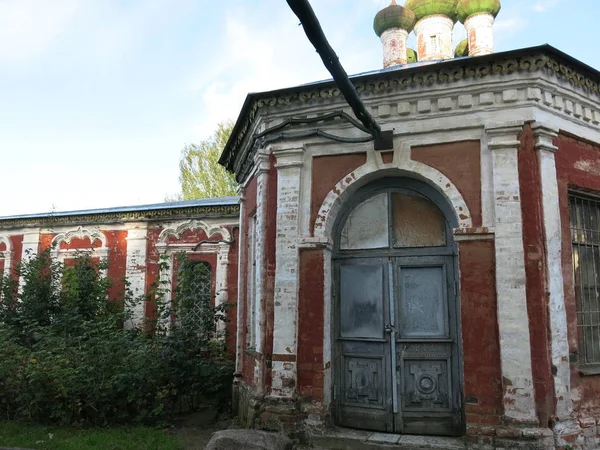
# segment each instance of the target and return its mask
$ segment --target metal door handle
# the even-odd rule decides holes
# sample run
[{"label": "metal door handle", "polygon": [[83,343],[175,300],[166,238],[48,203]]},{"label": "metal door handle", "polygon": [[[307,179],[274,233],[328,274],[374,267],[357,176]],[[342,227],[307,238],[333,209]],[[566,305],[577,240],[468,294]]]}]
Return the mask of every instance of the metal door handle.
[{"label": "metal door handle", "polygon": [[390,324],[386,324],[385,327],[385,332],[389,334],[391,334],[395,332],[394,327]]}]

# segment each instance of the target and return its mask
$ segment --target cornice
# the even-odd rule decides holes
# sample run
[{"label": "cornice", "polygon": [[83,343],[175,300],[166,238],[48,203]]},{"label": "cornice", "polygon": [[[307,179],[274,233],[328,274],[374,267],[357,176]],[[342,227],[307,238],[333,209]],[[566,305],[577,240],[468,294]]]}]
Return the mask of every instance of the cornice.
[{"label": "cornice", "polygon": [[195,216],[202,217],[212,217],[235,216],[239,215],[239,205],[222,205],[220,206],[209,206],[186,208],[167,209],[140,211],[135,211],[123,213],[113,213],[91,214],[67,216],[53,216],[50,214],[44,217],[26,218],[20,218],[0,220],[0,229],[21,228],[31,227],[86,224],[103,223],[117,223],[137,221],[142,222],[191,218]]},{"label": "cornice", "polygon": [[[537,102],[562,113],[589,123],[599,123],[600,111],[591,108],[589,104],[598,103],[600,99],[600,78],[592,78],[595,74],[585,72],[583,63],[578,70],[576,60],[570,61],[567,56],[549,48],[542,47],[526,52],[489,55],[485,57],[469,58],[392,71],[384,71],[352,80],[359,94],[366,98],[371,95],[402,93],[408,89],[423,88],[449,88],[456,84],[488,79],[492,81],[508,75],[522,73],[539,73],[562,80],[591,101],[586,105],[540,89],[528,88],[525,94],[528,100]],[[220,162],[236,174],[238,180],[246,179],[252,167],[255,149],[244,148],[252,143],[251,134],[257,119],[263,110],[275,107],[299,107],[340,98],[340,92],[332,82],[323,83],[257,95],[248,100],[236,125],[234,133],[223,154]],[[397,104],[397,115],[421,114],[436,110],[465,109],[495,104],[497,100],[492,92],[483,94],[459,96],[456,102],[445,97],[435,100],[416,102],[414,106],[407,102]],[[519,101],[521,93],[517,89],[503,91],[499,102],[509,104]]]}]

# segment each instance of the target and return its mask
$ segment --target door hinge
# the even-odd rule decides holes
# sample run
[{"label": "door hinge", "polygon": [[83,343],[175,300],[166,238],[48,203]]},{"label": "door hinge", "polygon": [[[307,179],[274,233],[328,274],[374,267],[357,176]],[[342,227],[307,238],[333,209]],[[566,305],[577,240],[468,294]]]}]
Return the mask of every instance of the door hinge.
[{"label": "door hinge", "polygon": [[337,395],[338,387],[339,386],[335,385],[334,384],[333,395],[334,400],[337,400]]},{"label": "door hinge", "polygon": [[457,296],[458,294],[458,283],[456,280],[454,283],[454,295]]}]

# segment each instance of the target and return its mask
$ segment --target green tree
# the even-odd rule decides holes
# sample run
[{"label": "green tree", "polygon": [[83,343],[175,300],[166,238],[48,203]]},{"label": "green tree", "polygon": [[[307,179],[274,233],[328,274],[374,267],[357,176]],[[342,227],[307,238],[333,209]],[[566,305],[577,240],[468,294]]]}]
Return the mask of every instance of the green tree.
[{"label": "green tree", "polygon": [[212,137],[197,144],[186,144],[182,151],[180,163],[180,176],[181,192],[177,198],[183,200],[229,196],[237,195],[237,186],[233,174],[229,173],[218,162],[221,154],[233,129],[233,124],[230,120],[224,123],[219,123]]}]

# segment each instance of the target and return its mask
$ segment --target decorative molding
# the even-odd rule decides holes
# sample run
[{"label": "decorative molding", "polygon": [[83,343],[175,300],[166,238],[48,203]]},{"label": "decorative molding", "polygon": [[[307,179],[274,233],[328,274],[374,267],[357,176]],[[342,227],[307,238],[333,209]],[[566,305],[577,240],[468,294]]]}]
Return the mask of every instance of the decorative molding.
[{"label": "decorative molding", "polygon": [[413,160],[404,160],[399,158],[391,165],[387,165],[383,168],[368,162],[343,177],[328,194],[319,209],[314,227],[314,238],[326,242],[332,235],[333,225],[344,201],[361,186],[379,177],[394,176],[418,175],[418,178],[427,180],[447,198],[455,213],[461,229],[469,229],[473,228],[471,213],[462,195],[454,183],[443,174],[434,168]]},{"label": "decorative molding", "polygon": [[[352,80],[357,92],[363,97],[403,91],[410,88],[427,88],[428,96],[436,86],[449,87],[455,83],[493,78],[519,73],[542,73],[568,83],[572,88],[580,91],[582,99],[588,99],[589,103],[584,105],[581,100],[569,99],[570,108],[564,108],[564,95],[534,87],[495,89],[502,95],[496,96],[494,92],[486,92],[471,96],[452,99],[452,106],[444,99],[439,110],[437,102],[431,102],[431,108],[421,108],[421,113],[435,113],[452,109],[474,108],[480,105],[492,105],[498,102],[513,105],[522,99],[531,102],[538,102],[588,124],[598,125],[600,121],[600,112],[591,97],[600,98],[600,82],[586,74],[572,62],[559,56],[551,47],[513,53],[504,55],[497,54],[466,60],[452,60],[442,63],[371,74]],[[235,172],[239,180],[245,179],[251,169],[256,148],[244,148],[252,143],[251,134],[256,126],[256,121],[261,110],[274,107],[303,106],[311,102],[335,99],[341,96],[339,89],[329,81],[318,85],[302,86],[273,93],[257,94],[242,113],[231,142],[227,147],[221,159],[224,166]],[[420,103],[416,100],[407,105],[395,104],[390,111],[397,111],[399,115],[418,109]],[[439,97],[448,97],[442,91]]]},{"label": "decorative molding", "polygon": [[110,223],[135,221],[142,222],[181,218],[192,216],[214,217],[231,216],[237,216],[239,213],[239,205],[224,205],[220,206],[210,206],[186,208],[167,209],[140,211],[136,211],[121,213],[105,213],[67,216],[57,216],[50,214],[44,217],[27,218],[27,217],[0,219],[0,228],[6,229],[10,228],[42,226],[73,225],[95,223]]},{"label": "decorative molding", "polygon": [[558,149],[558,147],[554,145],[553,141],[557,136],[559,130],[545,126],[546,125],[537,122],[532,125],[532,129],[536,140],[535,147],[536,150],[543,151],[556,152]]},{"label": "decorative molding", "polygon": [[102,248],[106,248],[107,244],[106,235],[97,228],[84,228],[80,225],[78,228],[69,232],[59,234],[54,237],[51,246],[56,248],[57,251],[65,251],[59,247],[62,242],[63,243],[70,244],[73,239],[80,239],[89,238],[92,246],[96,240],[100,240]]},{"label": "decorative molding", "polygon": [[4,243],[6,247],[6,251],[0,251],[0,258],[6,258],[6,254],[11,254],[12,252],[12,243],[9,237],[8,236],[0,235],[0,244]]},{"label": "decorative molding", "polygon": [[[0,244],[4,243],[6,248],[4,251],[0,251],[0,259],[4,260],[4,269],[3,273],[0,273],[0,276],[7,276],[10,274],[12,263],[12,258],[13,254],[12,243],[8,236],[0,236]],[[1,292],[0,295],[1,297]]]},{"label": "decorative molding", "polygon": [[189,230],[200,229],[204,231],[209,239],[216,235],[220,235],[226,241],[231,241],[231,234],[225,227],[217,225],[211,225],[201,220],[193,220],[182,223],[176,227],[167,228],[160,233],[157,246],[161,244],[166,245],[169,238],[173,237],[177,239],[180,239],[183,233]]}]

